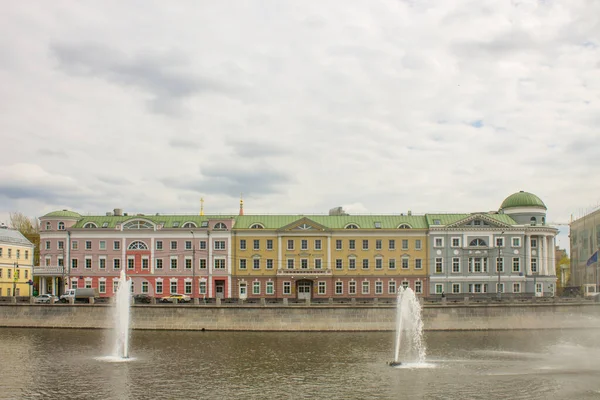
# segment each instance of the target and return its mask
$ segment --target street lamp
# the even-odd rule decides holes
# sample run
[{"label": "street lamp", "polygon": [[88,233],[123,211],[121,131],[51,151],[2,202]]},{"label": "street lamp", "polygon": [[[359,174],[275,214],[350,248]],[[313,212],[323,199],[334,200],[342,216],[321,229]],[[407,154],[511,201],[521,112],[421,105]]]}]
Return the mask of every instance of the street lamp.
[{"label": "street lamp", "polygon": [[192,246],[193,255],[192,262],[192,273],[193,277],[192,288],[192,299],[194,299],[196,281],[195,280],[195,236],[193,231],[189,231],[192,235],[193,239]]}]

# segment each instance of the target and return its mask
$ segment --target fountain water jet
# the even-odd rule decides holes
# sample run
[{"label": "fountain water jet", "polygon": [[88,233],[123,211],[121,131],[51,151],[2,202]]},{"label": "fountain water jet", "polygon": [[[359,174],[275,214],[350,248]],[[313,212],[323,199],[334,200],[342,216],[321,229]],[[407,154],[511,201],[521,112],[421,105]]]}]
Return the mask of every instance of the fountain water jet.
[{"label": "fountain water jet", "polygon": [[415,362],[419,364],[424,363],[426,355],[426,349],[423,340],[423,325],[421,313],[421,305],[412,289],[400,287],[397,296],[396,331],[395,342],[394,360],[388,364],[391,366],[396,366],[401,365],[400,356],[401,345],[404,338],[405,348],[405,355],[413,357]]},{"label": "fountain water jet", "polygon": [[129,334],[130,316],[131,290],[130,279],[126,278],[125,270],[121,270],[117,293],[116,294],[116,300],[114,316],[115,328],[114,332],[115,336],[115,342],[113,354],[114,357],[125,359],[129,358]]}]

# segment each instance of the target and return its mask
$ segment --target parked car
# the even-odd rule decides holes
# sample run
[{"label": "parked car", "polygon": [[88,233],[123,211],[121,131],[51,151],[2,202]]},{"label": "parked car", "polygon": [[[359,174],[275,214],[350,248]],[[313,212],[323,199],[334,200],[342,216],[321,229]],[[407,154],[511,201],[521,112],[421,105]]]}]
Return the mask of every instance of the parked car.
[{"label": "parked car", "polygon": [[146,294],[137,294],[133,296],[135,303],[141,303],[150,304],[152,301],[152,297]]},{"label": "parked car", "polygon": [[170,296],[164,297],[160,300],[165,303],[168,302],[173,303],[175,299],[178,302],[189,302],[191,301],[191,297],[187,295],[181,294],[171,294]]},{"label": "parked car", "polygon": [[56,296],[49,294],[44,294],[34,297],[34,303],[51,303],[51,299],[54,299],[54,302],[58,302],[59,300],[60,299]]}]

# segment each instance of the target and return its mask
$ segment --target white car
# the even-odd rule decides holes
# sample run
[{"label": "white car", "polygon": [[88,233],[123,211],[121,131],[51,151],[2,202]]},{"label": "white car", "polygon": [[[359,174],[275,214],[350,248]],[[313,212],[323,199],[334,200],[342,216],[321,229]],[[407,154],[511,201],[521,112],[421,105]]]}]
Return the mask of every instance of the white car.
[{"label": "white car", "polygon": [[34,297],[34,303],[51,303],[51,299],[54,299],[54,302],[58,302],[59,300],[59,298],[50,294],[43,294],[36,297]]}]

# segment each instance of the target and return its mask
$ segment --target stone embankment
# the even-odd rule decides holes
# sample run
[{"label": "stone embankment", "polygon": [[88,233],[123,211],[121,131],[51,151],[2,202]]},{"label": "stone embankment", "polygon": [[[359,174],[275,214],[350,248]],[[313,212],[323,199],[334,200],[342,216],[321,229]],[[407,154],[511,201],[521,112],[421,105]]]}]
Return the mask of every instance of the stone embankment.
[{"label": "stone embankment", "polygon": [[[346,305],[296,305],[292,306],[270,305],[160,305],[132,305],[132,328],[143,330],[232,330],[255,331],[391,331],[395,329],[396,308],[391,305],[352,306]],[[511,304],[446,304],[424,305],[423,316],[425,330],[482,330],[537,329],[600,328],[600,304],[582,301]],[[107,329],[112,327],[112,311],[114,306],[109,304],[0,304],[0,327],[73,328]]]}]

